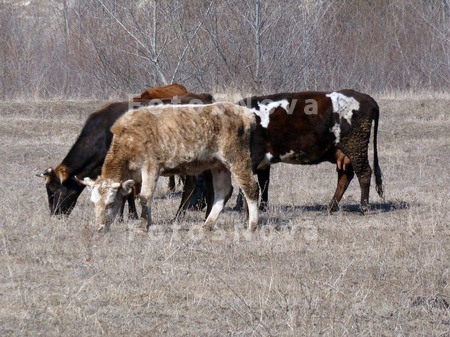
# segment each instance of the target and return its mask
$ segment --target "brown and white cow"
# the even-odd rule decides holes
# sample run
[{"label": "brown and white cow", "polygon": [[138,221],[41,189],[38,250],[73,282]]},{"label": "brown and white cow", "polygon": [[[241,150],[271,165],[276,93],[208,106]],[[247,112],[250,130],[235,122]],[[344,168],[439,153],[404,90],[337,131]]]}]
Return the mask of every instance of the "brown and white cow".
[{"label": "brown and white cow", "polygon": [[[148,104],[201,103],[211,103],[215,101],[211,94],[197,94],[188,93],[183,85],[176,84],[152,88],[143,92],[143,98],[134,97],[134,102],[116,102],[108,104],[90,115],[86,121],[75,143],[60,164],[54,168],[49,168],[37,176],[45,178],[49,206],[51,215],[69,215],[76,203],[85,186],[78,183],[73,177],[83,178],[87,177],[95,178],[99,175],[113,136],[110,129],[114,122],[131,108],[138,108]],[[188,207],[190,195],[192,196],[195,185],[195,177],[189,177],[184,188],[182,199],[177,215],[184,211]],[[128,196],[130,218],[138,218],[133,195]]]},{"label": "brown and white cow", "polygon": [[255,117],[250,110],[231,103],[216,103],[208,105],[160,106],[144,108],[127,112],[112,126],[113,140],[102,168],[101,176],[95,182],[88,178],[80,182],[92,187],[91,199],[95,204],[96,221],[99,228],[108,230],[119,210],[122,198],[130,193],[133,185],[142,179],[142,185],[140,198],[143,210],[142,218],[147,221],[139,228],[144,231],[151,225],[151,202],[159,175],[177,174],[196,175],[208,169],[212,172],[214,191],[214,205],[204,224],[204,229],[211,229],[223,208],[225,200],[231,189],[231,173],[243,190],[249,208],[249,230],[255,230],[258,222],[258,186],[252,172],[250,151],[251,132],[256,126]]},{"label": "brown and white cow", "polygon": [[371,176],[372,171],[368,159],[368,147],[372,124],[374,120],[373,146],[374,150],[374,170],[376,190],[382,198],[383,194],[381,171],[378,163],[377,140],[379,112],[379,108],[374,99],[367,95],[351,90],[342,90],[335,92],[314,92],[282,93],[265,96],[258,96],[246,98],[238,103],[251,109],[257,117],[258,125],[254,133],[254,142],[252,150],[252,163],[254,171],[258,174],[258,180],[262,190],[262,200],[259,208],[263,208],[267,205],[270,170],[270,165],[280,162],[286,163],[308,165],[318,164],[325,161],[336,163],[336,168],[338,175],[338,181],[335,193],[329,204],[329,211],[335,211],[355,172],[361,188],[361,211],[366,211],[368,207]]}]

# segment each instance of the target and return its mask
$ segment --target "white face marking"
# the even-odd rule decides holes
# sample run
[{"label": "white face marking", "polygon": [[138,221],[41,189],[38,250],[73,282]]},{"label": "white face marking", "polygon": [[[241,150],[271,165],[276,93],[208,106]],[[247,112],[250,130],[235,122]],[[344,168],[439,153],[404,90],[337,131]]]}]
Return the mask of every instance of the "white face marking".
[{"label": "white face marking", "polygon": [[346,119],[349,124],[351,124],[351,120],[354,110],[358,111],[360,107],[359,102],[352,97],[348,97],[340,93],[335,92],[325,95],[331,99],[333,107],[333,112],[340,114],[340,119],[342,118]]},{"label": "white face marking", "polygon": [[266,168],[271,165],[271,160],[273,157],[273,155],[269,152],[267,153],[266,153],[262,161],[258,164],[257,169],[262,169]]},{"label": "white face marking", "polygon": [[100,201],[101,197],[100,193],[99,192],[98,186],[96,186],[92,189],[91,194],[91,201],[94,203],[96,203]]},{"label": "white face marking", "polygon": [[333,132],[336,138],[335,141],[336,144],[338,144],[340,140],[340,133],[341,129],[340,128],[340,124],[336,123],[330,130],[332,132]]},{"label": "white face marking", "polygon": [[120,206],[120,199],[118,199],[118,192],[120,187],[115,187],[120,184],[116,183],[115,186],[111,186],[111,182],[104,181],[92,187],[91,196],[91,200],[94,204],[94,210],[97,224],[101,230],[105,226],[108,231],[111,224],[114,220],[119,210]]},{"label": "white face marking", "polygon": [[114,188],[110,188],[108,191],[108,193],[105,200],[105,205],[107,205],[112,204],[115,200],[117,193],[118,189]]},{"label": "white face marking", "polygon": [[260,123],[262,127],[267,128],[269,124],[270,120],[270,115],[276,108],[281,107],[287,111],[288,111],[289,102],[285,99],[283,99],[283,100],[270,102],[267,104],[262,103],[264,102],[258,102],[259,109],[255,108],[251,109],[253,112],[261,118],[261,123]]}]

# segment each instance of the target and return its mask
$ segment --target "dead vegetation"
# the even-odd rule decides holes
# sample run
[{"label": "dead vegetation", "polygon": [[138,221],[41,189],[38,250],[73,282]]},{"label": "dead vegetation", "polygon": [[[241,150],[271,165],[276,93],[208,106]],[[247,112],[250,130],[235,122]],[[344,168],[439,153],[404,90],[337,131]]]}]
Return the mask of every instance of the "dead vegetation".
[{"label": "dead vegetation", "polygon": [[450,117],[448,110],[450,99],[429,97],[376,98],[381,108],[379,143],[380,164],[384,174],[386,200],[380,200],[372,189],[372,211],[366,217],[358,214],[359,188],[354,180],[343,199],[341,212],[330,216],[323,210],[334,190],[336,178],[333,165],[327,163],[312,167],[281,165],[274,166],[270,194],[271,206],[269,212],[262,214],[262,228],[251,237],[246,236],[244,216],[229,209],[235,204],[233,198],[214,232],[203,238],[198,230],[205,214],[191,211],[176,226],[172,222],[179,200],[178,196],[169,198],[164,195],[165,184],[160,183],[155,204],[155,226],[147,237],[133,234],[132,223],[115,223],[110,233],[99,234],[92,232],[93,209],[86,192],[81,195],[79,203],[69,219],[50,218],[43,182],[33,175],[48,166],[58,164],[74,141],[88,114],[101,106],[99,102],[61,102],[1,103],[0,132],[1,145],[0,222],[0,332],[1,336],[36,335],[54,336],[131,335],[211,336],[224,335],[278,335],[441,336],[450,334],[449,248],[450,244]]},{"label": "dead vegetation", "polygon": [[339,0],[282,0],[272,1],[250,0],[199,0],[177,1],[144,0],[134,1],[112,0],[5,0],[0,3],[0,79],[0,99],[7,100],[14,98],[94,97],[98,98],[123,97],[129,93],[139,94],[144,88],[176,82],[184,84],[192,92],[223,91],[230,87],[240,90],[250,90],[256,94],[300,90],[318,90],[332,88],[350,88],[364,92],[381,92],[411,90],[449,91],[450,85],[450,4],[448,0],[345,1]]}]

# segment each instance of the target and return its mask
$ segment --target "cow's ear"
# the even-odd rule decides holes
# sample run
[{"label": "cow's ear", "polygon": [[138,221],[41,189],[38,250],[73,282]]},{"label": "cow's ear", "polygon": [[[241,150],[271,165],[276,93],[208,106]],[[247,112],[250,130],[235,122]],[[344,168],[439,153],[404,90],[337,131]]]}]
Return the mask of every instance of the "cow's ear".
[{"label": "cow's ear", "polygon": [[135,182],[131,179],[124,182],[122,182],[121,189],[121,193],[125,196],[129,194],[133,191],[133,187],[135,184]]},{"label": "cow's ear", "polygon": [[68,179],[70,173],[67,167],[63,166],[58,166],[55,170],[56,175],[59,179],[61,184]]}]

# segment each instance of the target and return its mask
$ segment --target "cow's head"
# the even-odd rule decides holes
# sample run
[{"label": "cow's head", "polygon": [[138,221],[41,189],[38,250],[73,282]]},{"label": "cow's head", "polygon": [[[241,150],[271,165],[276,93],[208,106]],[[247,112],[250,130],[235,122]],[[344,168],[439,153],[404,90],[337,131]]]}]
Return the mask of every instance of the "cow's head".
[{"label": "cow's head", "polygon": [[135,183],[133,180],[128,180],[124,182],[115,182],[110,179],[106,179],[98,178],[95,182],[89,178],[84,178],[84,180],[80,180],[75,177],[78,182],[88,187],[91,192],[91,200],[94,204],[96,222],[98,230],[103,230],[101,229],[109,230],[111,224],[114,220],[120,209],[124,197],[131,193],[133,191],[133,187]]},{"label": "cow's head", "polygon": [[44,178],[46,183],[46,187],[50,211],[51,215],[61,215],[68,216],[71,212],[76,203],[79,196],[84,188],[84,185],[80,185],[76,180],[71,177],[68,170],[63,166],[58,166],[56,169],[50,168],[39,174],[35,175]]}]

